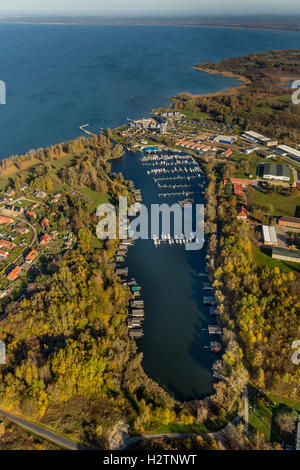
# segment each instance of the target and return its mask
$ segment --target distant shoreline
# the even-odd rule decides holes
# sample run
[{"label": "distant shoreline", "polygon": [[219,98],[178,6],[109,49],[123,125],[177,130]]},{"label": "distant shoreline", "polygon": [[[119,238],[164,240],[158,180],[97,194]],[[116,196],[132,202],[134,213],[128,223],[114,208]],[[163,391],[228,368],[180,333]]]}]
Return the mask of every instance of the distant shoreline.
[{"label": "distant shoreline", "polygon": [[69,25],[92,26],[102,25],[113,26],[181,26],[208,27],[231,28],[256,29],[299,32],[300,32],[300,21],[288,22],[274,22],[270,21],[260,22],[238,22],[206,21],[162,20],[131,20],[121,19],[117,20],[109,19],[80,19],[72,18],[68,19],[56,17],[42,17],[38,18],[28,17],[1,17],[0,18],[0,24],[27,24],[32,25],[36,24],[45,25]]}]

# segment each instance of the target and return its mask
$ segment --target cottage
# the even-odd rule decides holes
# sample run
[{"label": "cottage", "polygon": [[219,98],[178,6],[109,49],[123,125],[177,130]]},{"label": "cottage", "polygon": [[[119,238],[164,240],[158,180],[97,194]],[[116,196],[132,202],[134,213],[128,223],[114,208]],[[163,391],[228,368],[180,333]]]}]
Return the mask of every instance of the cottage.
[{"label": "cottage", "polygon": [[237,219],[240,220],[247,220],[247,212],[245,208],[246,207],[240,207],[242,208],[238,211],[237,215]]}]

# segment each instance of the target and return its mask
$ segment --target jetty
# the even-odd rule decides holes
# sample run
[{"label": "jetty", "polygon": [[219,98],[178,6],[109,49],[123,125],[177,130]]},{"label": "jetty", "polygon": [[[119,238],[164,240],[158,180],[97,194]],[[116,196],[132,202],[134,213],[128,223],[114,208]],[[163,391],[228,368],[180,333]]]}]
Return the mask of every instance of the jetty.
[{"label": "jetty", "polygon": [[143,308],[144,306],[144,302],[143,300],[135,299],[136,300],[132,300],[130,305],[131,305],[132,308],[137,308],[135,307]]},{"label": "jetty", "polygon": [[140,328],[142,325],[142,321],[143,319],[139,317],[128,317],[127,322],[128,328]]},{"label": "jetty", "polygon": [[209,291],[213,291],[214,290],[213,286],[209,283],[208,282],[204,282],[203,285],[203,290]]},{"label": "jetty", "polygon": [[216,325],[209,325],[208,327],[208,331],[210,335],[221,335],[222,333],[222,328]]},{"label": "jetty", "polygon": [[219,354],[221,352],[222,348],[222,347],[221,343],[214,341],[210,343],[210,348],[211,352],[215,354]]},{"label": "jetty", "polygon": [[213,306],[217,304],[217,303],[214,297],[204,297],[203,300],[203,304],[205,305],[209,305]]},{"label": "jetty", "polygon": [[79,127],[79,129],[85,133],[90,136],[95,135],[93,132],[86,130],[86,127],[89,127],[89,124],[85,124]]},{"label": "jetty", "polygon": [[142,309],[134,309],[131,311],[131,315],[137,317],[144,317],[144,310]]},{"label": "jetty", "polygon": [[130,329],[129,330],[129,336],[132,338],[137,339],[143,337],[144,334],[142,329],[140,328],[132,328]]},{"label": "jetty", "polygon": [[123,275],[127,276],[128,274],[128,268],[126,267],[124,268],[116,268],[115,270],[115,274],[119,275]]},{"label": "jetty", "polygon": [[214,307],[211,307],[210,306],[209,311],[210,316],[214,317],[219,315],[219,311]]}]

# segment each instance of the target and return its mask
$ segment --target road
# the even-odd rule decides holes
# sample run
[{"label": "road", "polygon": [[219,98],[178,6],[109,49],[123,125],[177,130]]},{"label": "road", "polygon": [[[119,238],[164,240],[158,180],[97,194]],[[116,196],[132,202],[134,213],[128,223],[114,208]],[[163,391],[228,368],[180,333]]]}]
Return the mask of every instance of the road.
[{"label": "road", "polygon": [[248,387],[246,384],[244,394],[244,413],[245,431],[245,438],[248,446],[249,432],[249,408],[248,391]]},{"label": "road", "polygon": [[0,407],[0,416],[16,424],[38,436],[42,438],[52,442],[55,444],[68,450],[88,450],[88,448],[82,445],[60,435],[46,429],[42,427],[16,415],[10,412],[4,410]]}]

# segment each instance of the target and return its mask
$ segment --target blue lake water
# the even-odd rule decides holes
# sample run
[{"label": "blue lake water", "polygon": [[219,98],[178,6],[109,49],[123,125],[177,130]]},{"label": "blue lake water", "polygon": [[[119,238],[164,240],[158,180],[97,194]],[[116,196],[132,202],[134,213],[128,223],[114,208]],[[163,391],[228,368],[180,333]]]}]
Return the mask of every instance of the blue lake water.
[{"label": "blue lake water", "polygon": [[[192,66],[201,61],[216,61],[224,58],[272,49],[299,48],[300,33],[293,32],[200,27],[134,26],[24,25],[4,24],[0,26],[0,80],[5,80],[7,87],[7,104],[0,107],[0,158],[80,136],[79,126],[88,122],[94,131],[102,127],[113,127],[123,123],[127,118],[138,118],[149,114],[153,108],[167,105],[168,98],[179,92],[203,93],[226,89],[239,84],[237,79],[208,74],[194,70]],[[128,261],[131,274],[142,284],[146,307],[145,336],[139,346],[144,354],[144,366],[147,373],[183,400],[198,397],[211,392],[211,357],[203,347],[209,339],[203,329],[209,322],[207,312],[202,306],[202,292],[197,273],[204,270],[204,251],[197,254],[187,253],[180,247],[162,247],[155,249],[146,242],[139,242],[130,252]],[[142,187],[146,199],[151,192],[151,183],[132,155],[127,154],[122,160],[114,163],[114,168],[124,172],[125,176],[135,180],[137,187]]]}]

